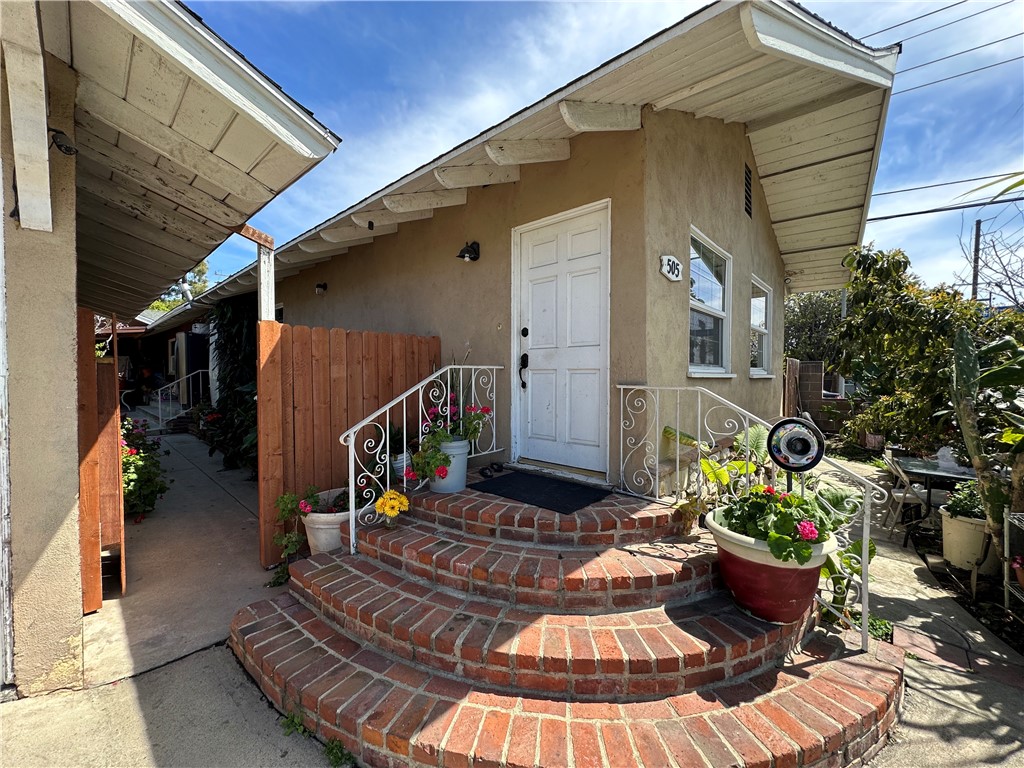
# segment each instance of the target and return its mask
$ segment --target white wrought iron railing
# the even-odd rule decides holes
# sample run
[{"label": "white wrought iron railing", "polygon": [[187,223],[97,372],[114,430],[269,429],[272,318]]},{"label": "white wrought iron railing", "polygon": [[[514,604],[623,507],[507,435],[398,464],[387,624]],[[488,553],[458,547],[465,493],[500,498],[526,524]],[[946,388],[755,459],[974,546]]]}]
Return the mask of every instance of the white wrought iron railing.
[{"label": "white wrought iron railing", "polygon": [[426,481],[410,481],[400,471],[423,434],[425,422],[438,418],[456,420],[467,406],[490,408],[490,414],[478,438],[471,441],[469,457],[499,453],[495,421],[495,389],[497,373],[503,366],[452,365],[441,369],[393,399],[342,434],[339,439],[348,449],[348,499],[350,550],[356,553],[356,525],[374,525],[382,519],[374,507],[375,500],[394,485],[407,490],[412,483],[419,485]]},{"label": "white wrought iron railing", "polygon": [[162,428],[166,423],[183,414],[189,412],[202,402],[210,400],[210,379],[209,370],[201,369],[187,375],[150,393],[149,398],[150,409],[156,407],[158,428]]},{"label": "white wrought iron railing", "polygon": [[[816,503],[831,513],[838,526],[834,533],[841,549],[827,564],[834,569],[828,576],[823,569],[822,593],[815,598],[827,613],[851,625],[844,606],[859,604],[862,648],[867,648],[870,601],[869,586],[869,558],[859,554],[870,540],[872,508],[884,504],[888,494],[883,488],[826,457],[812,472],[787,477],[761,452],[755,433],[772,425],[703,387],[653,387],[641,385],[620,385],[620,487],[621,491],[671,505],[695,501],[700,509],[709,510],[758,483],[795,483],[803,496],[813,496]],[[858,525],[861,545],[855,544]]]}]

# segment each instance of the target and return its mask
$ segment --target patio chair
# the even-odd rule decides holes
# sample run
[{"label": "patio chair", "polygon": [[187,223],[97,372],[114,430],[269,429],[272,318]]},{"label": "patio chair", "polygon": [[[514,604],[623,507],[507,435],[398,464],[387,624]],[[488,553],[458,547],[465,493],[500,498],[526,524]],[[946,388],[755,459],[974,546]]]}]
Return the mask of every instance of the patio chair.
[{"label": "patio chair", "polygon": [[[890,539],[897,525],[908,525],[907,535],[904,539],[904,547],[908,539],[911,525],[920,526],[923,521],[929,518],[932,509],[936,509],[948,501],[949,491],[932,488],[931,493],[931,504],[928,508],[928,492],[922,484],[912,482],[906,472],[898,462],[887,455],[883,459],[889,471],[895,478],[890,499],[890,505],[882,524],[883,528],[887,525],[891,516],[896,516],[888,530]],[[914,512],[915,506],[919,510]]]}]

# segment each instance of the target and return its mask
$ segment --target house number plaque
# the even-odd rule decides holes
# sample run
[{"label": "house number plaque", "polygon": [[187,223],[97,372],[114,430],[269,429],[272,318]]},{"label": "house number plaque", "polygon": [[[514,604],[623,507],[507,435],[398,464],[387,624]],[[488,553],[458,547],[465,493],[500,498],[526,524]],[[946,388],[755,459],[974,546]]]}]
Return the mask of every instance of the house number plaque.
[{"label": "house number plaque", "polygon": [[671,255],[661,255],[661,272],[669,281],[678,282],[682,280],[682,264],[677,258]]}]

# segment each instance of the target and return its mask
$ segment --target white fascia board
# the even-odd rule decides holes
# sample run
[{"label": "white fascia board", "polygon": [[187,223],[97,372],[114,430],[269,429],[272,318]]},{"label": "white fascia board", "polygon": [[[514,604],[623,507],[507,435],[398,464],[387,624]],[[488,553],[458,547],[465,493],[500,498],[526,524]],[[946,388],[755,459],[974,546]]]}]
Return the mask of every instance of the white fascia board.
[{"label": "white fascia board", "polygon": [[846,37],[792,6],[774,2],[745,3],[740,10],[742,25],[749,44],[755,50],[768,55],[789,60],[883,88],[891,89],[900,45],[876,51]]},{"label": "white fascia board", "polygon": [[287,248],[325,228],[330,227],[353,213],[372,206],[378,201],[420,177],[427,176],[433,177],[434,170],[450,164],[452,160],[492,139],[499,138],[503,132],[551,106],[557,110],[561,101],[570,100],[573,94],[600,78],[625,66],[669,41],[686,34],[702,24],[720,15],[734,10],[736,3],[729,0],[721,0],[688,17],[550,94],[542,99],[406,175],[366,198],[289,241],[282,248]]},{"label": "white fascia board", "polygon": [[94,4],[116,21],[153,45],[189,72],[197,79],[267,130],[280,142],[301,157],[320,160],[335,149],[341,141],[332,132],[312,117],[176,3],[164,0],[145,2],[130,2],[126,0],[92,0]]}]

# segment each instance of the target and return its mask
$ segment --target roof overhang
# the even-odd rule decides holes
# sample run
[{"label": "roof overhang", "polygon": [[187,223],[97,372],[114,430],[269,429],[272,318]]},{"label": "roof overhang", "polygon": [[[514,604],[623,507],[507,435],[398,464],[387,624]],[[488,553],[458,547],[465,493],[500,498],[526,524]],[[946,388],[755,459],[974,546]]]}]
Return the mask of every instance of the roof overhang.
[{"label": "roof overhang", "polygon": [[[466,188],[517,181],[523,163],[564,161],[571,155],[570,138],[584,132],[640,129],[642,108],[669,109],[746,125],[791,291],[841,288],[850,275],[840,262],[850,248],[861,243],[899,46],[876,50],[853,39],[797,5],[778,1],[745,2],[710,5],[288,242],[276,254],[277,278],[345,253],[348,248],[393,234],[406,221],[431,217],[434,208],[466,203]],[[254,289],[257,268],[255,262],[199,298],[197,307],[230,294]]]},{"label": "roof overhang", "polygon": [[[184,5],[167,0],[139,3],[124,0],[52,1],[3,4],[2,33],[5,67],[18,66],[24,42],[33,36],[22,28],[32,26],[37,46],[30,76],[14,78],[19,83],[45,77],[43,50],[66,62],[78,75],[73,143],[77,146],[78,303],[101,314],[133,317],[207,256],[231,234],[240,231],[251,216],[335,149],[340,140],[201,22]],[[22,227],[49,230],[49,189],[26,179],[47,176],[47,129],[42,88],[25,87],[11,113],[43,107],[42,118],[21,126],[35,150],[28,161],[16,151]],[[17,8],[18,24],[8,24],[11,8]]]}]

